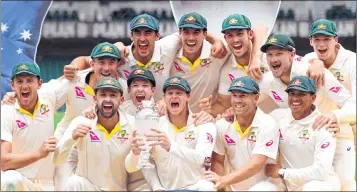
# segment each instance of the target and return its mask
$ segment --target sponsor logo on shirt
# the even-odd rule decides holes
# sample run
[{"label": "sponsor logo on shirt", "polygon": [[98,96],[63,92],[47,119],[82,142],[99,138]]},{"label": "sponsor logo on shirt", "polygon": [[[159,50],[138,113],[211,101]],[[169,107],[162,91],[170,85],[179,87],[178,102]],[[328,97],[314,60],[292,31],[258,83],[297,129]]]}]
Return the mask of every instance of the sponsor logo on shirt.
[{"label": "sponsor logo on shirt", "polygon": [[231,138],[227,135],[225,135],[225,138],[227,145],[236,145],[236,142]]},{"label": "sponsor logo on shirt", "polygon": [[284,101],[282,99],[275,91],[271,91],[273,97],[275,101],[282,102]]},{"label": "sponsor logo on shirt", "polygon": [[91,140],[91,142],[100,142],[101,141],[99,137],[92,131],[89,131],[89,135]]},{"label": "sponsor logo on shirt", "polygon": [[154,68],[152,69],[154,69],[154,73],[162,74],[163,69],[164,71],[164,67],[163,63],[158,62],[154,64]]},{"label": "sponsor logo on shirt", "polygon": [[265,145],[267,146],[265,147],[269,147],[274,143],[273,140],[268,141]]},{"label": "sponsor logo on shirt", "polygon": [[17,127],[21,130],[27,127],[28,125],[24,122],[23,122],[20,120],[16,120]]},{"label": "sponsor logo on shirt", "polygon": [[117,140],[118,138],[120,142],[123,143],[128,140],[128,135],[129,135],[126,130],[125,131],[124,129],[120,131],[117,136]]},{"label": "sponsor logo on shirt", "polygon": [[303,130],[299,137],[300,140],[302,144],[308,143],[307,142],[309,139],[309,132],[306,128],[305,130]]},{"label": "sponsor logo on shirt", "polygon": [[284,140],[283,136],[280,129],[279,130],[279,138],[280,140]]},{"label": "sponsor logo on shirt", "polygon": [[235,78],[230,72],[228,75],[231,81],[233,81]]},{"label": "sponsor logo on shirt", "polygon": [[202,59],[200,63],[200,66],[203,67],[207,67],[208,69],[209,65],[210,67],[211,61],[208,57],[208,59]]},{"label": "sponsor logo on shirt", "polygon": [[330,144],[330,142],[325,142],[325,143],[321,145],[321,149],[323,149],[327,148]]},{"label": "sponsor logo on shirt", "polygon": [[296,61],[300,61],[299,62],[302,60],[302,56],[297,56],[293,59]]},{"label": "sponsor logo on shirt", "polygon": [[341,87],[332,87],[328,90],[334,93],[339,93],[341,89]]},{"label": "sponsor logo on shirt", "polygon": [[48,104],[41,104],[40,107],[40,111],[41,115],[48,116],[48,113],[50,110],[48,106]]},{"label": "sponsor logo on shirt", "polygon": [[126,78],[127,80],[128,78],[130,74],[131,73],[127,70],[123,70],[124,75]]},{"label": "sponsor logo on shirt", "polygon": [[86,98],[83,92],[80,88],[76,86],[75,89],[76,96],[77,98],[86,99]]},{"label": "sponsor logo on shirt", "polygon": [[184,73],[183,69],[180,67],[178,63],[175,62],[173,63],[176,70],[178,72]]},{"label": "sponsor logo on shirt", "polygon": [[210,133],[206,133],[207,137],[207,141],[210,143],[213,143],[213,137]]}]

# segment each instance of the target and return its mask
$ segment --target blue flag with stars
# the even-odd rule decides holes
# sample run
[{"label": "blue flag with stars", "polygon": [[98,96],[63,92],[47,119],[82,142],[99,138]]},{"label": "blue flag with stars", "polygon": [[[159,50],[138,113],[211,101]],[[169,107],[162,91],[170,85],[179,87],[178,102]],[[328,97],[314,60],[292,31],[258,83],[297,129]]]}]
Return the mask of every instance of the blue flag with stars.
[{"label": "blue flag with stars", "polygon": [[52,1],[1,1],[1,27],[2,39],[1,50],[2,54],[1,71],[1,99],[7,91],[11,91],[10,79],[11,75],[12,67],[21,62],[26,61],[36,62],[35,59],[37,48],[39,43],[42,24]]}]

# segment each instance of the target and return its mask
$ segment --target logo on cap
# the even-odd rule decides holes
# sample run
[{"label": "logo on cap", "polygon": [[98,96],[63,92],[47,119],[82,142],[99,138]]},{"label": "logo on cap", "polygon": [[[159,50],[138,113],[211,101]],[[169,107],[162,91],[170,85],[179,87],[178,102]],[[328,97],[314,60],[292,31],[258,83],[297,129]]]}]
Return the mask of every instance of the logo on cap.
[{"label": "logo on cap", "polygon": [[240,87],[244,86],[244,83],[240,81],[237,82],[233,85],[236,86]]},{"label": "logo on cap", "polygon": [[113,83],[112,80],[109,79],[109,80],[104,81],[104,84],[112,84]]},{"label": "logo on cap", "polygon": [[137,24],[140,24],[147,23],[147,20],[144,18],[140,18],[137,22]]},{"label": "logo on cap", "polygon": [[187,22],[191,22],[192,23],[196,21],[196,20],[193,16],[189,16],[184,20]]},{"label": "logo on cap", "polygon": [[170,80],[170,83],[178,83],[179,82],[178,78],[174,78]]},{"label": "logo on cap", "polygon": [[273,37],[269,39],[268,43],[274,43],[278,40],[274,37]]},{"label": "logo on cap", "polygon": [[28,70],[28,67],[24,64],[23,64],[19,66],[18,69],[19,70]]},{"label": "logo on cap", "polygon": [[113,51],[111,47],[107,45],[105,45],[102,49],[103,52],[112,52]]},{"label": "logo on cap", "polygon": [[144,71],[140,69],[139,69],[135,71],[134,74],[144,74]]},{"label": "logo on cap", "polygon": [[326,26],[327,25],[321,24],[317,26],[317,30],[318,29],[326,30]]},{"label": "logo on cap", "polygon": [[298,79],[294,81],[293,84],[296,85],[301,85],[301,81]]},{"label": "logo on cap", "polygon": [[234,18],[233,18],[229,20],[229,23],[230,25],[235,24],[239,21],[238,20]]}]

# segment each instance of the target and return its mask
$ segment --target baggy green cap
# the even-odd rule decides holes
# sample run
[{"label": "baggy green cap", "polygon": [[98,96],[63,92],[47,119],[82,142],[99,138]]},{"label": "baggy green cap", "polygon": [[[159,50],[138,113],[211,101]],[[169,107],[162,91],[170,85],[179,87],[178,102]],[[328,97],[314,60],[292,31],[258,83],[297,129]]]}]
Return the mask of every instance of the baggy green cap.
[{"label": "baggy green cap", "polygon": [[167,88],[167,87],[172,86],[176,86],[181,88],[185,90],[187,94],[188,93],[192,92],[191,91],[191,89],[188,83],[185,79],[178,76],[173,76],[171,77],[170,77],[164,82],[163,89],[164,94],[165,92]]},{"label": "baggy green cap", "polygon": [[221,31],[223,34],[226,30],[233,29],[251,29],[251,23],[249,19],[244,15],[240,14],[234,14],[229,16],[223,21],[222,26],[222,31]]},{"label": "baggy green cap", "polygon": [[255,80],[247,76],[242,76],[244,77],[241,77],[234,79],[230,86],[228,91],[232,92],[233,91],[241,91],[247,93],[258,94],[260,90],[259,86]]},{"label": "baggy green cap", "polygon": [[136,28],[141,27],[146,27],[156,31],[159,31],[160,27],[159,22],[156,18],[148,14],[144,13],[145,14],[141,14],[132,19],[131,23],[130,24],[130,31],[132,31]]},{"label": "baggy green cap", "polygon": [[203,29],[207,29],[207,20],[201,15],[195,12],[191,12],[193,13],[189,13],[182,16],[178,24],[178,28],[190,28]]},{"label": "baggy green cap", "polygon": [[30,62],[23,62],[16,65],[12,68],[12,72],[11,79],[12,79],[17,75],[24,73],[30,74],[38,77],[41,78],[40,75],[40,69],[38,65],[34,63]]},{"label": "baggy green cap", "polygon": [[93,49],[90,56],[91,56],[92,59],[102,57],[112,57],[116,58],[120,60],[120,52],[118,48],[113,44],[108,42],[104,42],[96,45]]},{"label": "baggy green cap", "polygon": [[96,86],[94,90],[95,92],[100,88],[113,88],[119,90],[120,93],[123,94],[123,89],[118,80],[111,77],[104,77],[106,78],[102,78],[96,85]]},{"label": "baggy green cap", "polygon": [[329,20],[324,19],[320,19],[312,23],[310,27],[310,37],[316,34],[322,34],[330,36],[337,36],[336,24],[333,22]]},{"label": "baggy green cap", "polygon": [[305,92],[307,92],[315,94],[317,89],[317,87],[314,81],[310,78],[306,76],[296,76],[290,81],[286,90],[284,91],[288,92],[292,90],[297,90]]},{"label": "baggy green cap", "polygon": [[154,88],[156,85],[156,83],[155,78],[153,74],[150,70],[146,70],[138,69],[133,71],[132,71],[128,77],[127,82],[128,87],[130,87],[131,82],[136,78],[141,78],[147,80],[151,82]]},{"label": "baggy green cap", "polygon": [[261,51],[265,53],[266,51],[269,46],[277,46],[284,49],[291,51],[295,51],[295,44],[294,42],[289,36],[281,34],[274,34],[273,36],[272,34],[261,48]]}]

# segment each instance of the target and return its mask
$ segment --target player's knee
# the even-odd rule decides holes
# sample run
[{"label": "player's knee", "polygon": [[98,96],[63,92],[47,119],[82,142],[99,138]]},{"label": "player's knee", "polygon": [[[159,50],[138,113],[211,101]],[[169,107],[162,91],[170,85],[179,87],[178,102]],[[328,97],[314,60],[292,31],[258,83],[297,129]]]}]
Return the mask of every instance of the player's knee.
[{"label": "player's knee", "polygon": [[19,172],[15,170],[9,170],[2,173],[1,182],[2,189],[5,191],[20,190],[19,187],[19,185],[23,182],[24,178],[22,174]]},{"label": "player's knee", "polygon": [[81,189],[82,182],[82,178],[76,175],[72,175],[67,181],[64,187],[64,190],[67,191],[76,191],[80,189]]},{"label": "player's knee", "polygon": [[195,185],[198,191],[214,191],[215,189],[214,190],[214,185],[213,183],[203,179],[202,179],[198,181]]},{"label": "player's knee", "polygon": [[274,184],[270,182],[266,181],[261,181],[250,188],[249,191],[277,191],[277,186]]}]

